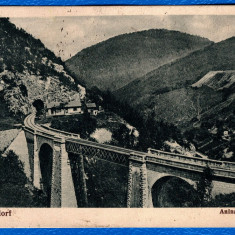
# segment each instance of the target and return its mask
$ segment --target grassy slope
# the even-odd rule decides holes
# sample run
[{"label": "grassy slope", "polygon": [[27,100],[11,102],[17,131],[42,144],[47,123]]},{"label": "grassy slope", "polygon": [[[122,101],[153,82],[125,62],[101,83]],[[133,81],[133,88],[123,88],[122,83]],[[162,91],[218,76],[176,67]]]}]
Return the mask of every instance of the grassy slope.
[{"label": "grassy slope", "polygon": [[152,30],[144,31],[128,34],[120,35],[85,49],[80,52],[66,62],[68,69],[74,73],[85,82],[88,87],[96,86],[102,90],[108,89],[115,90],[124,86],[138,77],[142,76],[148,72],[185,55],[193,51],[204,47],[212,43],[207,39],[175,31],[170,31],[160,29],[162,30]]}]

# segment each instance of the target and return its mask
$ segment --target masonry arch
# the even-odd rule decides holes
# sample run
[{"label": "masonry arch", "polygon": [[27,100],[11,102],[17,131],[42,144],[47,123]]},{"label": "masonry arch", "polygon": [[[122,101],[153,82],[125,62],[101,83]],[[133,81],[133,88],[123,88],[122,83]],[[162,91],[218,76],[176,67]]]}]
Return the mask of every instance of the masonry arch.
[{"label": "masonry arch", "polygon": [[164,176],[156,181],[153,185],[151,189],[151,192],[153,207],[192,207],[196,205],[197,201],[197,195],[196,191],[193,186],[190,183],[183,179],[179,177],[173,176]]},{"label": "masonry arch", "polygon": [[37,99],[31,104],[35,107],[37,114],[38,115],[39,115],[43,114],[44,108],[44,103],[41,99]]},{"label": "masonry arch", "polygon": [[48,144],[45,143],[41,145],[39,153],[39,157],[41,174],[41,182],[42,188],[47,197],[47,207],[50,207],[51,192],[52,178],[52,171],[53,155],[53,151],[52,147]]}]

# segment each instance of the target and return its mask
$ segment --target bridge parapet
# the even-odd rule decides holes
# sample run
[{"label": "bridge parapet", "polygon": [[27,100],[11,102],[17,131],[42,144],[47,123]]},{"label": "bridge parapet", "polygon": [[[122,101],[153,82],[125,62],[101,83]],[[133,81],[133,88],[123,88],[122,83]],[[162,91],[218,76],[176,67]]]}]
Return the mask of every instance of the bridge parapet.
[{"label": "bridge parapet", "polygon": [[105,160],[117,163],[123,165],[128,165],[129,152],[125,152],[115,148],[111,148],[111,147],[106,145],[95,143],[90,141],[86,141],[79,139],[67,139],[66,142],[66,151],[70,153],[79,154],[80,154],[91,157],[96,157]]},{"label": "bridge parapet", "polygon": [[23,128],[23,130],[32,134],[34,134],[34,130],[24,125]]},{"label": "bridge parapet", "polygon": [[[37,177],[37,172],[40,173],[40,166],[38,159],[40,148],[45,143],[51,146],[53,150],[52,181],[52,187],[51,206],[72,206],[76,207],[76,197],[74,189],[74,185],[71,164],[71,159],[75,161],[78,166],[83,159],[94,158],[98,158],[104,161],[113,163],[121,166],[129,170],[128,177],[127,194],[127,207],[149,207],[148,198],[151,198],[151,188],[155,181],[166,176],[174,176],[193,181],[196,181],[206,167],[209,166],[213,171],[213,182],[215,182],[215,192],[234,192],[235,174],[235,163],[202,159],[153,149],[149,149],[148,153],[128,149],[105,144],[100,144],[92,141],[88,141],[80,138],[71,133],[61,131],[42,125],[37,125],[34,121],[35,115],[32,114],[25,118],[24,127],[27,137],[27,141],[31,155],[32,169],[35,181],[39,185],[40,174]],[[230,191],[225,191],[230,187]]]},{"label": "bridge parapet", "polygon": [[62,134],[63,135],[68,137],[71,138],[71,137],[76,138],[80,138],[80,135],[78,134],[68,132],[55,129],[47,126],[43,124],[41,126],[47,130]]},{"label": "bridge parapet", "polygon": [[133,151],[134,152],[131,152],[129,156],[129,160],[131,160],[143,163],[146,161],[146,153],[142,152],[144,153],[141,153],[137,152],[137,153]]},{"label": "bridge parapet", "polygon": [[[152,156],[148,155],[146,157],[146,163],[153,163],[167,166],[166,165],[177,168],[184,169],[192,171],[202,173],[205,168],[205,166],[203,165],[197,165],[197,163],[191,163],[184,161],[174,160],[172,159],[170,160],[160,156],[157,156],[157,157],[153,155]],[[224,177],[234,179],[235,181],[235,171],[228,170],[222,169],[224,168],[217,169],[219,168],[210,168],[214,170],[213,171],[214,176]]]},{"label": "bridge parapet", "polygon": [[208,159],[203,159],[195,157],[191,157],[184,155],[174,153],[166,152],[154,149],[149,148],[148,151],[148,153],[156,157],[160,158],[164,160],[164,159],[169,161],[180,162],[191,165],[196,165],[200,167],[205,167],[207,166],[211,168],[212,169],[216,169],[226,171],[230,171],[235,173],[235,163],[229,162],[212,160]]}]

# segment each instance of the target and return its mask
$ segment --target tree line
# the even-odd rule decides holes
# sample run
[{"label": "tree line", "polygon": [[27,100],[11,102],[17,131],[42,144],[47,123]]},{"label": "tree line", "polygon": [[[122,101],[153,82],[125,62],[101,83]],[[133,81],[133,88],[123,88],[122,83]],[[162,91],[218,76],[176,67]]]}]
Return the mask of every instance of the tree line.
[{"label": "tree line", "polygon": [[139,150],[146,151],[149,147],[159,149],[163,148],[165,140],[175,140],[180,144],[185,145],[185,142],[183,141],[183,137],[179,129],[173,124],[162,121],[157,121],[155,117],[156,117],[154,110],[151,113],[145,114],[139,110],[130,106],[127,102],[123,102],[119,100],[109,91],[100,91],[98,88],[94,87],[88,91],[88,95],[90,99],[94,100],[97,104],[102,106],[106,110],[113,112],[117,114],[138,130],[139,134],[139,138],[138,145],[132,146],[133,138],[125,134],[123,134],[124,130],[120,130],[120,134],[125,138],[120,141],[127,145],[122,147],[135,148]]},{"label": "tree line", "polygon": [[1,168],[0,173],[0,207],[46,207],[46,196],[43,191],[33,187],[26,176],[23,169],[23,163],[19,159],[19,158],[13,151],[9,151],[6,157],[3,157],[0,152],[0,164]]}]

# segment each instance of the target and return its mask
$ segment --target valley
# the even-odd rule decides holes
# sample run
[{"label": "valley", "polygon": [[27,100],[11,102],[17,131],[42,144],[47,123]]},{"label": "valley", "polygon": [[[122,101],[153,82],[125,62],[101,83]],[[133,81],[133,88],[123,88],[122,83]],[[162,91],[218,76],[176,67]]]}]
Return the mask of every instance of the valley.
[{"label": "valley", "polygon": [[[90,207],[190,207],[217,206],[228,200],[228,206],[234,206],[234,198],[235,126],[234,112],[235,64],[235,36],[216,42],[204,37],[174,30],[160,29],[152,29],[126,33],[115,36],[83,49],[67,60],[63,60],[52,51],[46,48],[43,42],[15,25],[7,18],[0,18],[0,25],[0,101],[0,161],[5,169],[0,172],[2,188],[0,194],[1,206],[34,207]],[[17,191],[24,200],[16,200]],[[10,169],[16,169],[16,175],[9,173]],[[10,197],[3,193],[8,189]]]}]

